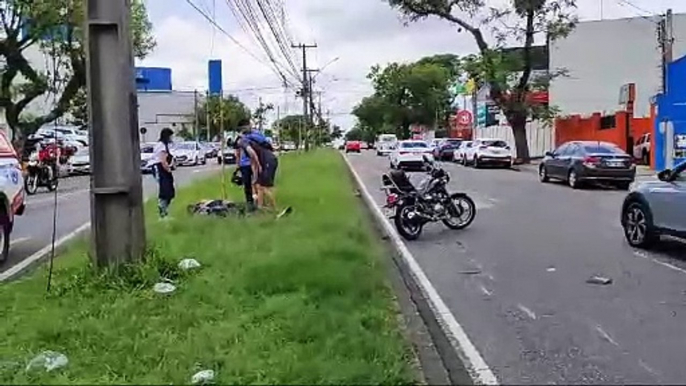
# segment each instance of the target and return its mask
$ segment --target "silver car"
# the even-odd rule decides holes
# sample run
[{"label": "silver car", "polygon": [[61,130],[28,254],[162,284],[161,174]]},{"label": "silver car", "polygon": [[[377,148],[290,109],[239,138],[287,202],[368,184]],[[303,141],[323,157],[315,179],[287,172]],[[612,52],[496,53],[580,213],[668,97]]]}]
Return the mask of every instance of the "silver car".
[{"label": "silver car", "polygon": [[657,181],[646,181],[633,184],[623,204],[621,221],[626,239],[631,246],[643,248],[649,248],[660,240],[660,235],[668,235],[686,239],[686,162],[682,162],[672,170],[667,169],[659,173]]}]

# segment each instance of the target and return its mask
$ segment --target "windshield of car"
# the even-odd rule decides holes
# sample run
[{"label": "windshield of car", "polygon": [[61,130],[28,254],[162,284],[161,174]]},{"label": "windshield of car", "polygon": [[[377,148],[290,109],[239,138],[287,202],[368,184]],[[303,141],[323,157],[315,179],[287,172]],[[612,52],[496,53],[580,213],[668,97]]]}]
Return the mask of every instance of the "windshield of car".
[{"label": "windshield of car", "polygon": [[426,142],[416,141],[414,142],[403,142],[401,145],[402,148],[427,148],[428,146]]},{"label": "windshield of car", "polygon": [[481,143],[483,146],[494,147],[504,148],[508,146],[507,143],[501,140],[484,140],[486,141],[482,141]]},{"label": "windshield of car", "polygon": [[458,147],[462,141],[450,140],[443,143],[442,147],[445,149],[454,149]]},{"label": "windshield of car", "polygon": [[591,154],[626,154],[623,150],[615,146],[604,144],[597,145],[584,145],[584,152]]},{"label": "windshield of car", "polygon": [[175,149],[182,150],[195,150],[195,144],[193,143],[179,143],[175,148]]},{"label": "windshield of car", "polygon": [[141,153],[153,153],[154,147],[152,146],[145,146],[141,147]]},{"label": "windshield of car", "polygon": [[392,135],[382,135],[379,137],[379,141],[382,142],[393,142],[397,140],[396,136]]}]

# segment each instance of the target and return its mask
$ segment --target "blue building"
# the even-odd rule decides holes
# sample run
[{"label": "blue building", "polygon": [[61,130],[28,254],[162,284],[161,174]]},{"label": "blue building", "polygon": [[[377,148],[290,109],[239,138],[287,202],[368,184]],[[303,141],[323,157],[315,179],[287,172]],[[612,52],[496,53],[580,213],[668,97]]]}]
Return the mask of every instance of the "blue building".
[{"label": "blue building", "polygon": [[675,165],[686,160],[686,55],[668,64],[666,71],[667,79],[665,92],[656,96],[657,111],[654,132],[654,166],[656,170],[671,168]]}]

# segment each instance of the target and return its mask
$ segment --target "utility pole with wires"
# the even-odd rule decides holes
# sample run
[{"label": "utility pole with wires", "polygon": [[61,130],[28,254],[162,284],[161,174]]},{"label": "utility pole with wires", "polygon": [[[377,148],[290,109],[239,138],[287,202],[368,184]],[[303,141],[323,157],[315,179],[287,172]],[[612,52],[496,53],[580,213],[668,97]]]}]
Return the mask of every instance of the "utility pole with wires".
[{"label": "utility pole with wires", "polygon": [[668,78],[668,72],[667,70],[668,64],[672,62],[673,58],[673,45],[674,41],[673,30],[673,11],[669,8],[664,16],[663,14],[658,23],[658,28],[657,32],[659,45],[661,53],[662,93],[667,92]]},{"label": "utility pole with wires", "polygon": [[[310,80],[308,78],[309,73],[307,65],[307,48],[317,48],[316,44],[307,45],[309,44],[292,44],[291,47],[301,49],[302,51],[302,87],[300,91],[300,95],[303,100],[303,126],[309,125],[310,119],[308,112],[309,108],[309,96],[311,96],[310,84]],[[308,142],[306,137],[305,139],[305,147],[308,151]],[[302,139],[302,132],[301,134],[301,141]]]},{"label": "utility pole with wires", "polygon": [[95,265],[102,267],[113,266],[142,259],[144,254],[146,237],[144,221],[139,139],[133,53],[130,35],[121,31],[130,31],[131,15],[128,0],[87,0],[86,5],[86,38],[89,43],[86,47],[86,64],[89,116],[91,131],[90,152],[92,173],[91,180],[91,213],[93,258]]},{"label": "utility pole with wires", "polygon": [[210,101],[211,97],[209,91],[208,91],[206,95],[205,104],[206,123],[207,135],[207,141],[210,142],[212,141],[211,134],[211,118],[210,105]]},{"label": "utility pole with wires", "polygon": [[194,137],[196,141],[200,141],[198,122],[199,122],[198,115],[198,91],[194,89]]}]

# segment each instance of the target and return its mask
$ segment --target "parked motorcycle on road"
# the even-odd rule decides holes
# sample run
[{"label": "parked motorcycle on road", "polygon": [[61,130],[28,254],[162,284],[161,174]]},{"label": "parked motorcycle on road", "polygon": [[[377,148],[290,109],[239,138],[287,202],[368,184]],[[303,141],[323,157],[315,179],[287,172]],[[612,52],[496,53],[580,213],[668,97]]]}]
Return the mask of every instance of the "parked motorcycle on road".
[{"label": "parked motorcycle on road", "polygon": [[56,190],[58,186],[58,176],[52,163],[48,160],[40,159],[38,151],[32,153],[26,166],[25,190],[27,194],[31,195],[36,194],[38,187],[45,187],[50,191]]},{"label": "parked motorcycle on road", "polygon": [[386,203],[384,207],[389,218],[393,218],[395,226],[401,236],[407,240],[416,240],[421,235],[424,225],[428,223],[441,221],[448,228],[457,230],[466,228],[472,223],[476,215],[476,207],[474,201],[465,193],[448,193],[447,186],[450,180],[449,174],[435,163],[425,160],[428,175],[421,181],[418,187],[414,186],[405,172],[401,170],[393,170],[382,176],[382,183],[386,196]]}]

